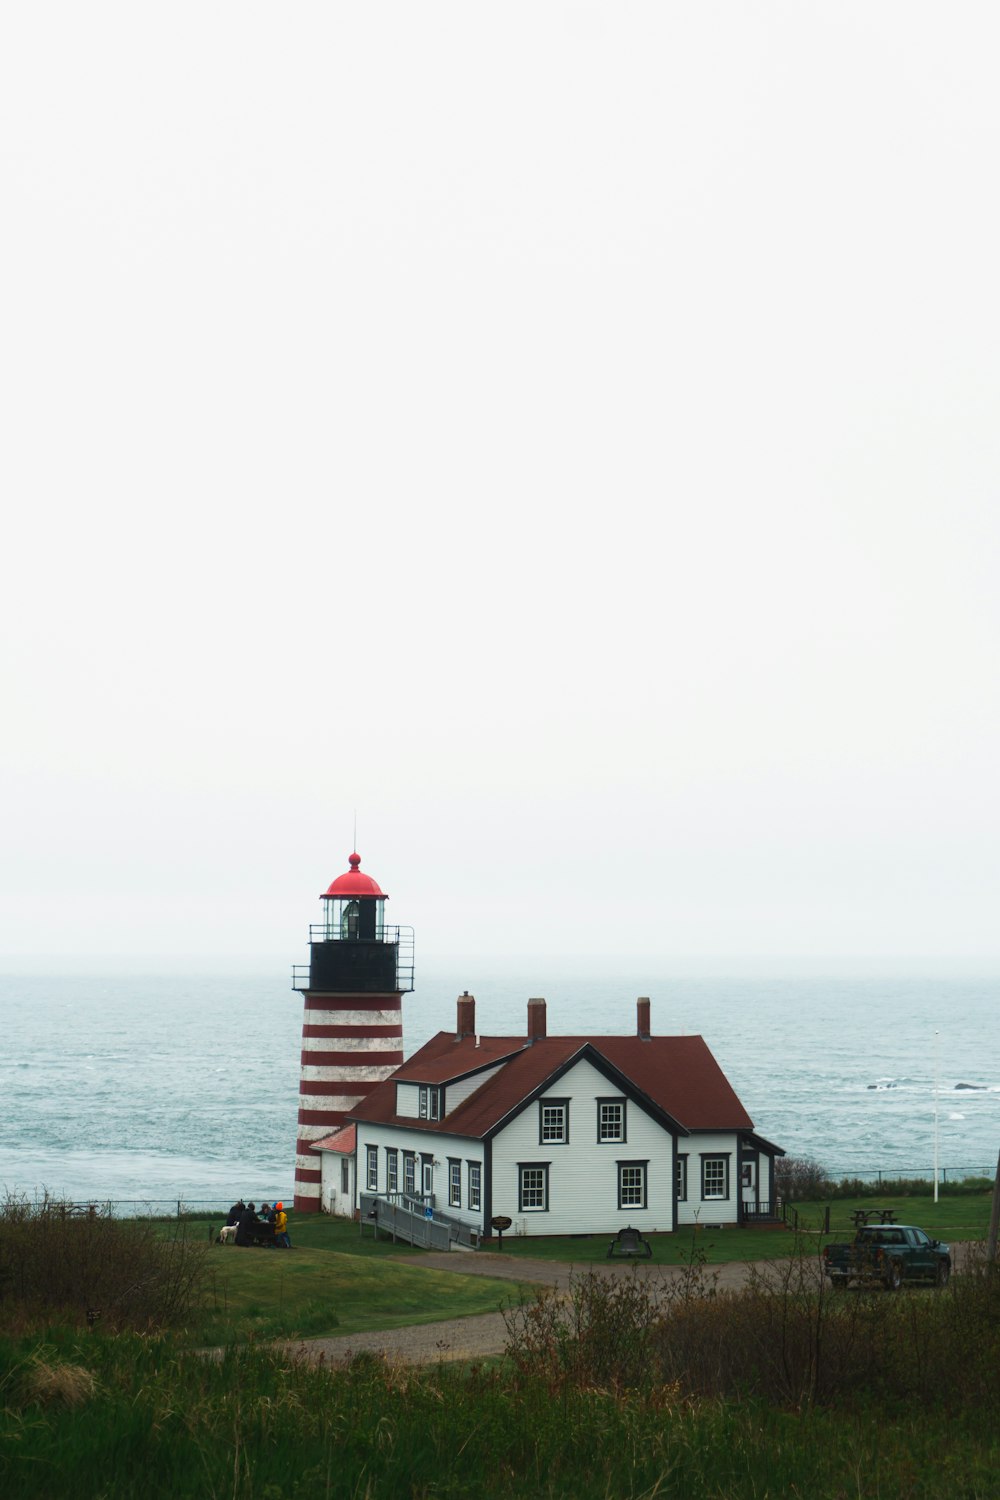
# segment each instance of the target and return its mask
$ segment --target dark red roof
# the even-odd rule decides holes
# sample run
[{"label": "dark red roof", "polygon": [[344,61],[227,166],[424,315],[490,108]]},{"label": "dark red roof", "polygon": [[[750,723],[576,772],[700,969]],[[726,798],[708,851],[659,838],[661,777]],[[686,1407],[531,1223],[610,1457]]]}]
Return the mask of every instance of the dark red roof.
[{"label": "dark red roof", "polygon": [[343,1154],[353,1154],[356,1148],[356,1126],[352,1123],[321,1139],[311,1142],[310,1149],[331,1151]]},{"label": "dark red roof", "polygon": [[[443,1032],[429,1042],[396,1071],[393,1077],[412,1082],[441,1084],[514,1056],[524,1048],[524,1040],[520,1038],[479,1036],[477,1046],[475,1038],[467,1037],[457,1044],[453,1033]],[[445,1043],[443,1051],[434,1053],[434,1044],[443,1038]]]},{"label": "dark red roof", "polygon": [[321,899],[335,897],[335,898],[370,897],[388,899],[374,879],[360,871],[360,856],[355,852],[349,856],[350,870],[336,878],[331,884]]},{"label": "dark red roof", "polygon": [[396,1114],[396,1081],[444,1084],[503,1062],[498,1072],[440,1121],[419,1120],[419,1129],[478,1137],[488,1136],[528,1099],[541,1092],[582,1053],[597,1065],[619,1075],[623,1087],[687,1130],[751,1130],[753,1124],[702,1037],[544,1037],[527,1046],[522,1038],[468,1037],[456,1041],[454,1032],[440,1032],[350,1113],[356,1120],[416,1126],[418,1122]]}]

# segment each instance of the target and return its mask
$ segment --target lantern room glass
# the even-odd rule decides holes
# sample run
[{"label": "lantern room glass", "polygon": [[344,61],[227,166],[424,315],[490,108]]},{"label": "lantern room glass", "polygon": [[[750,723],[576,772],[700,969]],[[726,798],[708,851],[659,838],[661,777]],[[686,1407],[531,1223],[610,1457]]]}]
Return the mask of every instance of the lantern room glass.
[{"label": "lantern room glass", "polygon": [[[356,941],[362,938],[369,940],[382,941],[384,937],[384,898],[333,897],[323,899],[325,937],[327,941]],[[374,916],[374,926],[372,930],[372,912]]]}]

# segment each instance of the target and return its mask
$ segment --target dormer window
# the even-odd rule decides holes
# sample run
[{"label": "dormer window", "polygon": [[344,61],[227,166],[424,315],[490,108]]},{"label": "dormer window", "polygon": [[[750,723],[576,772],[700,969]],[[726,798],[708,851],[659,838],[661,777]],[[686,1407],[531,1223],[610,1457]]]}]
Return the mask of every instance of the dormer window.
[{"label": "dormer window", "polygon": [[438,1120],[442,1115],[442,1090],[440,1086],[420,1085],[418,1106],[419,1118],[423,1119]]}]

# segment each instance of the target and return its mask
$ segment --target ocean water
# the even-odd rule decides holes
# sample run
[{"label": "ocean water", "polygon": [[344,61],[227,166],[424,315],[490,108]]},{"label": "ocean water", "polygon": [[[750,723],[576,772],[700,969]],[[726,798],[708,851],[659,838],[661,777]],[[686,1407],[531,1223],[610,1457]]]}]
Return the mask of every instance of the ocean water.
[{"label": "ocean water", "polygon": [[[454,1027],[456,995],[467,988],[476,992],[478,1029],[485,1034],[524,1034],[527,998],[546,997],[549,1034],[625,1034],[634,1031],[636,996],[650,995],[655,1034],[702,1033],[762,1135],[794,1155],[812,1157],[835,1175],[932,1175],[935,1153],[947,1176],[994,1172],[1000,1141],[1000,979],[994,978],[630,977],[605,979],[550,962],[524,973],[496,970],[483,982],[447,966],[417,970],[417,991],[404,997],[404,1045],[407,1056],[436,1031]],[[302,1002],[284,969],[245,975],[0,976],[1,1061],[0,1190],[123,1203],[228,1203],[235,1197],[292,1199]]]}]

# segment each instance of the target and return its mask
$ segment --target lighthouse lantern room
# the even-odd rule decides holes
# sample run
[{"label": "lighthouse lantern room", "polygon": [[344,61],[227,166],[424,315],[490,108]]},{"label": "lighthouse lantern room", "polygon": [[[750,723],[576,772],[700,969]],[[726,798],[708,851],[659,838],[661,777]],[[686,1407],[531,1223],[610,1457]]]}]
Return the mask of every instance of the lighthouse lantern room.
[{"label": "lighthouse lantern room", "polygon": [[310,926],[310,964],[293,968],[293,985],[304,997],[294,1208],[300,1212],[320,1209],[321,1169],[311,1144],[339,1129],[347,1114],[403,1062],[402,994],[413,989],[413,929],[387,926],[383,917],[387,897],[375,880],[360,870],[360,855],[351,853],[348,871],[336,878],[322,896],[323,920]]}]

